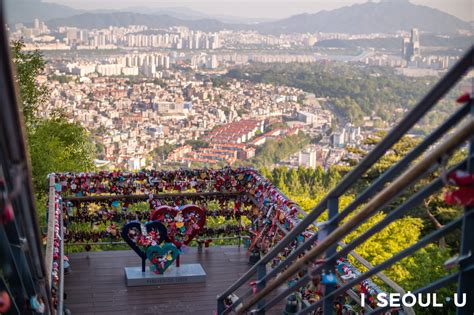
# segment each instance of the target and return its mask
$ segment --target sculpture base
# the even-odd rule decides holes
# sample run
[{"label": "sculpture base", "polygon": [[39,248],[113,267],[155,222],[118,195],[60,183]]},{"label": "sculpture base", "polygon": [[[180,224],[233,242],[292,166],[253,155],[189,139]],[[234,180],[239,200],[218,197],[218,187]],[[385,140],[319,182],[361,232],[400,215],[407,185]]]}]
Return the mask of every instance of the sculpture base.
[{"label": "sculpture base", "polygon": [[145,272],[143,272],[141,267],[125,267],[125,277],[127,286],[145,286],[160,285],[182,283],[191,283],[206,282],[206,273],[200,264],[183,264],[178,268],[174,265],[170,266],[162,275],[156,274],[150,270],[148,265]]}]

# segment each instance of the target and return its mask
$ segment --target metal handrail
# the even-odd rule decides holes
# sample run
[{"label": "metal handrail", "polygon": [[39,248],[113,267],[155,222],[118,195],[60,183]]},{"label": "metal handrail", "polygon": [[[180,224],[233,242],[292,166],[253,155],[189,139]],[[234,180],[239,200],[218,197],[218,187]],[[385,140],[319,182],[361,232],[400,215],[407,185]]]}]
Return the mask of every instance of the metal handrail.
[{"label": "metal handrail", "polygon": [[[391,147],[429,111],[456,83],[471,66],[474,58],[474,45],[469,50],[457,64],[453,66],[443,78],[431,90],[401,121],[395,128],[390,131],[387,135],[351,172],[347,174],[335,188],[329,192],[325,198],[310,212],[309,212],[301,222],[291,230],[289,234],[285,237],[268,252],[261,259],[259,263],[266,264],[275,257],[322,214],[327,208],[328,201],[332,198],[337,198],[344,193]],[[442,135],[451,125],[460,121],[469,111],[469,107],[466,105],[454,115],[449,120],[439,128],[427,139],[420,144],[420,149],[404,158],[403,162],[407,163],[411,161],[424,151]],[[350,213],[359,205],[367,199],[391,177],[382,176],[385,178],[374,183],[376,188],[364,191],[356,200],[331,221],[329,223],[337,223]],[[255,265],[250,269],[228,288],[217,297],[218,301],[221,301],[251,279],[257,270],[257,265]],[[401,162],[389,170],[390,174],[395,174],[403,170],[405,166]]]},{"label": "metal handrail", "polygon": [[426,236],[410,247],[405,249],[363,274],[330,293],[321,300],[313,304],[309,307],[304,310],[300,313],[305,314],[313,310],[318,306],[322,304],[323,301],[329,297],[334,296],[341,293],[360,282],[369,278],[375,275],[382,270],[383,270],[392,265],[416,251],[422,248],[437,239],[438,239],[459,227],[461,225],[464,218],[460,217],[447,224],[440,229]]},{"label": "metal handrail", "polygon": [[[390,213],[375,225],[370,228],[358,237],[351,241],[346,246],[336,253],[325,260],[329,263],[335,263],[336,260],[349,254],[351,250],[362,244],[366,240],[380,231],[392,222],[399,218],[427,197],[440,189],[444,186],[443,180],[441,178],[437,178],[432,182],[410,198],[396,209]],[[268,308],[274,305],[282,298],[292,292],[292,288],[289,288],[279,294],[264,306]],[[310,280],[310,275],[306,275],[300,279],[293,287],[296,287],[304,285]],[[448,170],[450,172],[465,167],[467,161],[465,161]],[[314,269],[312,273],[314,274],[322,270],[323,266],[321,266]]]},{"label": "metal handrail", "polygon": [[[402,294],[405,293],[405,290],[392,280],[386,276],[383,272],[381,272],[376,275],[379,278],[397,292]],[[369,269],[371,269],[375,267],[353,250],[348,253],[355,259],[359,262],[365,267]],[[346,247],[347,245],[346,244],[342,242],[338,242],[338,245],[342,248]]]},{"label": "metal handrail", "polygon": [[[10,45],[5,28],[4,9],[3,3],[0,2],[0,89],[2,96],[2,108],[0,112],[0,175],[4,177],[8,192],[14,192],[10,197],[10,201],[14,209],[15,217],[11,222],[5,225],[7,237],[2,241],[9,242],[14,252],[12,259],[21,267],[14,270],[16,275],[11,274],[4,277],[17,277],[23,280],[18,282],[9,281],[8,286],[19,289],[14,299],[18,301],[17,305],[22,311],[26,310],[24,299],[41,297],[45,304],[46,312],[51,311],[51,297],[48,287],[47,269],[43,257],[43,251],[34,200],[33,188],[31,178],[31,169],[27,151],[24,123],[18,105],[20,101],[16,87],[16,81],[13,76],[14,68],[9,49]],[[7,262],[10,258],[2,257]]]},{"label": "metal handrail", "polygon": [[[59,279],[58,287],[56,289],[57,304],[56,309],[56,314],[63,314],[64,304],[64,229],[64,225],[62,203],[62,198],[58,198],[58,192],[56,188],[56,177],[51,173],[48,178],[49,182],[48,218],[47,236],[47,240],[45,254],[45,262],[48,269],[47,270],[50,288],[51,291],[53,288],[52,272],[53,268],[53,260],[55,236],[55,228],[56,224],[59,224],[59,233],[58,237],[59,247],[59,259],[58,257],[59,273],[58,275]],[[57,210],[59,214],[56,222],[56,214]]]},{"label": "metal handrail", "polygon": [[55,180],[54,176],[49,176],[49,186],[48,213],[47,234],[47,238],[45,254],[45,262],[48,282],[51,287],[51,275],[53,264],[53,251],[54,237],[55,215],[56,200],[55,185]]},{"label": "metal handrail", "polygon": [[59,286],[57,294],[58,294],[58,299],[57,314],[63,315],[64,297],[64,240],[63,217],[63,212],[61,208],[60,215],[60,242],[59,269],[60,267],[59,274]]},{"label": "metal handrail", "polygon": [[85,202],[93,202],[115,200],[141,200],[145,201],[149,199],[151,195],[153,199],[161,200],[159,199],[198,199],[202,198],[223,197],[237,197],[243,194],[240,192],[224,192],[212,191],[210,192],[193,192],[167,193],[157,194],[149,195],[151,194],[121,195],[104,195],[82,196],[67,196],[63,197],[63,201],[78,202],[80,203]]},{"label": "metal handrail", "polygon": [[[114,242],[112,241],[110,242],[83,242],[65,243],[65,246],[80,246],[89,245],[94,246],[113,245],[124,245],[128,244],[124,241],[118,241]],[[249,239],[250,237],[246,235],[241,235],[239,238],[239,236],[217,237],[201,238],[193,239],[192,242],[203,242],[207,240],[211,240],[216,241],[234,239]]]},{"label": "metal handrail", "polygon": [[383,175],[376,179],[375,179],[373,183],[361,193],[344,209],[336,216],[330,220],[330,224],[338,224],[354,210],[360,205],[367,200],[377,192],[377,190],[381,189],[385,183],[405,169],[408,165],[437,141],[447,132],[461,121],[469,112],[472,105],[472,101],[465,104],[442,124],[431,133],[411,151],[394,165],[387,170]]},{"label": "metal handrail", "polygon": [[444,156],[450,153],[460,145],[469,139],[474,133],[474,119],[470,118],[466,123],[457,130],[418,163],[412,166],[368,202],[360,211],[355,214],[353,218],[340,226],[336,229],[313,248],[304,256],[298,260],[255,295],[245,304],[239,309],[238,314],[241,314],[286,281],[312,260],[321,255],[328,249],[366,220],[376,211],[379,209],[406,187],[418,179]]}]

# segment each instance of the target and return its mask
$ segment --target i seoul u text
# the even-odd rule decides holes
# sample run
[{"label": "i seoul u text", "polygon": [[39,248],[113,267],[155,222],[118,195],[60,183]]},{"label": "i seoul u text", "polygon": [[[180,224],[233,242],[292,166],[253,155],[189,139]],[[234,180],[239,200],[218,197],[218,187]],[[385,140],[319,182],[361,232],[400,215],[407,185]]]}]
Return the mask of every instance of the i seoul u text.
[{"label": "i seoul u text", "polygon": [[[467,298],[466,293],[459,294],[455,292],[451,298],[450,296],[442,298],[435,293],[413,293],[409,291],[403,294],[399,293],[380,293],[376,295],[376,305],[379,307],[413,307],[417,305],[421,307],[439,307],[441,308],[452,303],[457,307],[460,308],[465,306],[467,302]],[[366,303],[366,297],[365,293],[361,293],[361,306],[364,307]]]}]

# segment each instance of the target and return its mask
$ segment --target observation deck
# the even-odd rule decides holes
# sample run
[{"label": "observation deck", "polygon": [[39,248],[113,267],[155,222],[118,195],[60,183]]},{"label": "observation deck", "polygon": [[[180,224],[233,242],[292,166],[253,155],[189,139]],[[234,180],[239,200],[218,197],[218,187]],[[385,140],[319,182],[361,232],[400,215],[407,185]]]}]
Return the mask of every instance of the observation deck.
[{"label": "observation deck", "polygon": [[68,255],[71,266],[71,273],[65,276],[65,290],[67,294],[65,305],[74,314],[115,314],[212,314],[216,307],[215,303],[217,295],[228,287],[240,277],[249,269],[247,251],[243,246],[214,246],[207,248],[190,248],[188,252],[182,256],[181,264],[192,263],[200,263],[208,275],[205,283],[171,284],[156,286],[126,287],[124,279],[124,267],[135,267],[139,262],[135,253],[130,250],[73,253]]}]

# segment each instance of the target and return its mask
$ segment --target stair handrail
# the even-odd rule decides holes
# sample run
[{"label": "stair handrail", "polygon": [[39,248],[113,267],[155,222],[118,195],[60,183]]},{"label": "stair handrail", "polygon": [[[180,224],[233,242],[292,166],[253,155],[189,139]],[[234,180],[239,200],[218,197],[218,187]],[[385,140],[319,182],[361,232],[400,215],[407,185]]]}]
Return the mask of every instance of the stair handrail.
[{"label": "stair handrail", "polygon": [[266,296],[285,282],[307,264],[321,255],[327,250],[365,221],[372,214],[408,186],[419,178],[442,158],[447,154],[451,153],[455,149],[470,138],[474,133],[474,118],[469,118],[468,121],[452,134],[448,138],[435,148],[420,161],[408,169],[374,197],[348,221],[338,227],[331,233],[314,247],[309,250],[306,254],[291,265],[274,280],[267,285],[261,290],[251,297],[250,301],[246,302],[239,310],[236,314],[241,314]]},{"label": "stair handrail", "polygon": [[[471,46],[466,53],[445,75],[400,122],[397,126],[392,129],[359,164],[348,173],[335,188],[330,191],[313,210],[278,243],[263,256],[260,261],[251,268],[227,289],[218,296],[218,312],[222,312],[219,307],[223,300],[248,281],[256,274],[259,264],[266,264],[274,258],[310,225],[315,225],[316,220],[327,208],[329,200],[337,198],[343,194],[379,159],[399,140],[449,91],[472,66],[474,58],[474,46]],[[336,224],[370,197],[392,177],[385,174],[393,175],[398,173],[417,157],[426,150],[454,125],[458,123],[469,111],[471,105],[470,102],[462,107],[444,123],[431,134],[411,152],[395,165],[388,170],[369,187],[360,194],[352,203],[330,220],[328,224]],[[264,277],[263,281],[267,281],[268,277]]]}]

